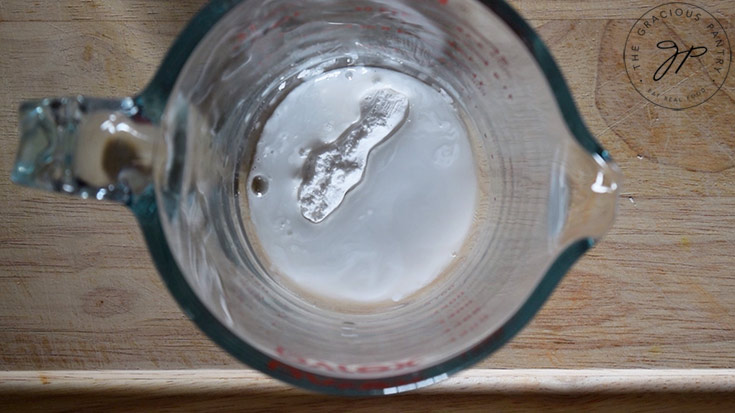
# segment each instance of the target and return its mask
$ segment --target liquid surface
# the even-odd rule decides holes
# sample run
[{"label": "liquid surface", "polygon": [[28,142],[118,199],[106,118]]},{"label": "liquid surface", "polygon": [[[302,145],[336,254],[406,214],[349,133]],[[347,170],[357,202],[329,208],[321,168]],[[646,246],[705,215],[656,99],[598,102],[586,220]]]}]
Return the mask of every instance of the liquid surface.
[{"label": "liquid surface", "polygon": [[472,150],[464,125],[447,94],[409,76],[386,69],[356,67],[331,71],[308,80],[291,91],[275,110],[263,129],[247,181],[248,211],[254,233],[269,270],[304,292],[328,299],[366,304],[401,300],[429,284],[449,266],[463,245],[472,224],[478,189]]}]

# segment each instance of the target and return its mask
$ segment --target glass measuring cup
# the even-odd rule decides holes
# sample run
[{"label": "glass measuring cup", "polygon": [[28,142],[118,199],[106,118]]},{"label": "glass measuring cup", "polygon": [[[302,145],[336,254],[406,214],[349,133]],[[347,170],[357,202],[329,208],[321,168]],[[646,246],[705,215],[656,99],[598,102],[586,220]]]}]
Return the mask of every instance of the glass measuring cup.
[{"label": "glass measuring cup", "polygon": [[[12,179],[20,184],[127,204],[138,218],[159,272],[186,313],[217,343],[244,362],[279,379],[314,390],[342,394],[389,394],[426,386],[476,362],[506,342],[530,319],[566,270],[607,229],[613,220],[620,176],[608,155],[585,130],[560,74],[540,40],[515,12],[502,2],[445,1],[224,1],[213,1],[197,15],[175,43],[149,86],[137,96],[115,100],[74,97],[27,102],[21,108],[21,143]],[[243,226],[241,183],[248,181],[243,163],[272,108],[300,82],[329,70],[349,66],[376,66],[408,74],[446,92],[477,133],[479,167],[488,197],[473,233],[473,248],[458,259],[457,270],[429,291],[394,307],[376,312],[354,312],[319,306],[297,296],[275,281],[262,265]]]}]

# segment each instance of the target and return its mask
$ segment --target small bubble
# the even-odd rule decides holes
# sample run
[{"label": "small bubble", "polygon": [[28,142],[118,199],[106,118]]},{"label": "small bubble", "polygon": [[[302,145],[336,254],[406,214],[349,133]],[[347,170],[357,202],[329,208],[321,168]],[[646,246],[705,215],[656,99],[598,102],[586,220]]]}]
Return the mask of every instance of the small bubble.
[{"label": "small bubble", "polygon": [[325,124],[325,130],[328,131],[332,131],[334,128],[334,123],[330,121]]},{"label": "small bubble", "polygon": [[352,80],[354,75],[353,72],[354,71],[349,70],[345,72],[345,78],[349,80]]},{"label": "small bubble", "polygon": [[305,158],[307,157],[310,150],[306,148],[300,148],[298,151],[298,153],[301,158]]},{"label": "small bubble", "polygon": [[643,159],[643,155],[639,154],[638,153],[637,158],[638,160],[642,160]]},{"label": "small bubble", "polygon": [[445,144],[436,149],[433,158],[434,163],[439,166],[444,167],[448,167],[452,165],[458,157],[458,146],[455,144]]},{"label": "small bubble", "polygon": [[255,176],[251,182],[251,189],[258,198],[263,197],[268,190],[269,186],[268,179],[260,175]]},{"label": "small bubble", "polygon": [[629,198],[628,196],[628,199],[631,203],[635,205],[636,204],[634,199],[631,195]]},{"label": "small bubble", "polygon": [[372,79],[372,83],[375,84],[379,83],[382,80],[380,76],[374,76]]},{"label": "small bubble", "polygon": [[457,253],[456,252],[452,252],[451,256],[453,257],[451,258],[455,258],[457,257]]}]

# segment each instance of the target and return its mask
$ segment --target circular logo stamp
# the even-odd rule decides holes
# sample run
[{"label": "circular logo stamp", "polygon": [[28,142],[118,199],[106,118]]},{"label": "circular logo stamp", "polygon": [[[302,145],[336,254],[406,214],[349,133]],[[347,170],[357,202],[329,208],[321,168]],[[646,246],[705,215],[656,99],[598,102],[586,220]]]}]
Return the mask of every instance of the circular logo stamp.
[{"label": "circular logo stamp", "polygon": [[722,24],[710,13],[698,6],[680,2],[673,2],[660,5],[650,10],[637,20],[628,34],[623,55],[626,71],[630,81],[641,96],[656,105],[676,110],[682,110],[699,105],[711,98],[723,85],[729,72],[732,56],[730,42]]}]

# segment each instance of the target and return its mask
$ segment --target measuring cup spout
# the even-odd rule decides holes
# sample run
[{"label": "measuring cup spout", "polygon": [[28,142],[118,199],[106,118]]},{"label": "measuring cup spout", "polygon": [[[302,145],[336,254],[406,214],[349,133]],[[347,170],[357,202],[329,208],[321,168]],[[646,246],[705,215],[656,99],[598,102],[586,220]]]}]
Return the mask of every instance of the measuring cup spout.
[{"label": "measuring cup spout", "polygon": [[617,210],[617,202],[622,183],[622,173],[606,151],[591,154],[574,141],[567,145],[567,149],[557,156],[550,189],[549,221],[550,237],[556,246],[563,246],[585,237],[593,242],[602,237],[613,223]]}]

